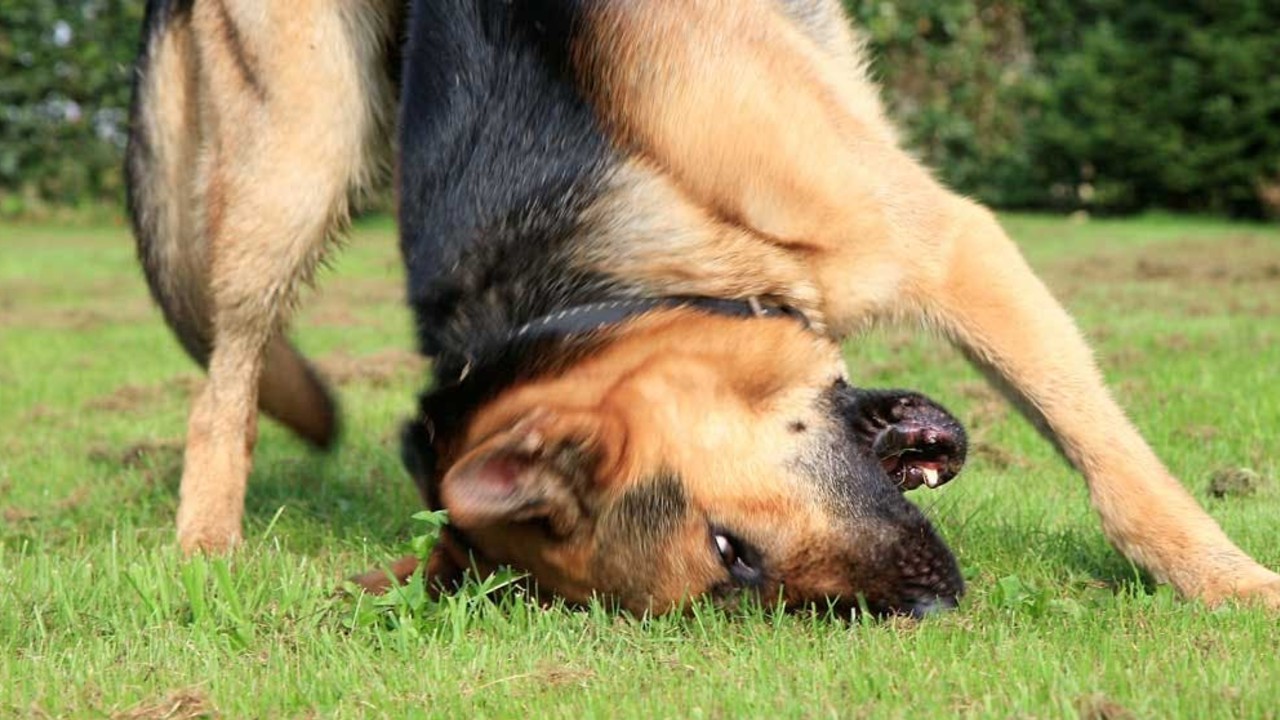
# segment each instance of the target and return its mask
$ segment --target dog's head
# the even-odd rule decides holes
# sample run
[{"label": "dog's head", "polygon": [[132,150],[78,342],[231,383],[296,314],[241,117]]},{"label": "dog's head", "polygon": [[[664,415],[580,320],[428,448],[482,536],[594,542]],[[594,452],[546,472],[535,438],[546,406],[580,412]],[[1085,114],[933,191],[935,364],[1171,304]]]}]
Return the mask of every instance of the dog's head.
[{"label": "dog's head", "polygon": [[485,570],[503,563],[529,572],[539,592],[579,603],[597,595],[633,612],[665,612],[695,597],[731,598],[748,591],[768,602],[916,614],[954,605],[964,587],[954,559],[922,513],[902,495],[903,488],[943,483],[959,470],[966,449],[962,429],[946,411],[917,393],[860,390],[845,384],[838,347],[789,321],[728,319],[675,311],[631,323],[627,330],[558,372],[515,384],[481,404],[450,432],[419,421],[405,432],[407,462],[429,502],[447,509],[452,523],[430,566],[442,585],[470,562]]}]

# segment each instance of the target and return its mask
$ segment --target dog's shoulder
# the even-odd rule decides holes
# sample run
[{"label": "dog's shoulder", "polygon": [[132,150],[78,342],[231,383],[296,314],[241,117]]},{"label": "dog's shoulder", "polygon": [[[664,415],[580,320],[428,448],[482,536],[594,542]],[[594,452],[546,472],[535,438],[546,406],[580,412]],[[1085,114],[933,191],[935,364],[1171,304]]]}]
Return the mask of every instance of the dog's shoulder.
[{"label": "dog's shoulder", "polygon": [[568,10],[555,3],[443,2],[421,4],[412,19],[406,52],[401,120],[401,239],[409,277],[410,300],[419,318],[419,340],[427,354],[437,354],[467,339],[519,323],[521,316],[534,316],[570,299],[552,289],[568,290],[567,247],[576,238],[583,210],[603,193],[603,181],[618,159],[593,111],[576,86],[568,63],[570,36]]}]

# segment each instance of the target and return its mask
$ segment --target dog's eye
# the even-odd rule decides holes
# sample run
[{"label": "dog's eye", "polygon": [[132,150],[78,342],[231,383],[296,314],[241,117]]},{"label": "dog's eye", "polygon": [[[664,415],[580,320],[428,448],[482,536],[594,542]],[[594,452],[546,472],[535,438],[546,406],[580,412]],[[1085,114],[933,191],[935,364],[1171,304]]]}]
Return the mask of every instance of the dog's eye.
[{"label": "dog's eye", "polygon": [[734,536],[722,530],[712,530],[712,541],[722,563],[736,583],[746,585],[754,585],[759,583],[762,577],[762,573],[758,563],[759,553]]}]

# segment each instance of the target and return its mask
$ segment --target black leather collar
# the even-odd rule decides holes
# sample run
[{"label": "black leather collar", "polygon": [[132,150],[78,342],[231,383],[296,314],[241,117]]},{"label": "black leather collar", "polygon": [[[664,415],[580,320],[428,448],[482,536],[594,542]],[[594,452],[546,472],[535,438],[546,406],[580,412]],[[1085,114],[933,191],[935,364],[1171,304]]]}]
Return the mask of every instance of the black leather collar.
[{"label": "black leather collar", "polygon": [[508,352],[515,346],[540,341],[571,338],[589,335],[655,310],[689,308],[721,316],[748,318],[787,318],[802,324],[805,329],[812,329],[811,323],[805,314],[792,306],[761,298],[728,299],[699,296],[667,296],[655,298],[621,299],[572,306],[534,319],[515,328],[500,341],[474,349],[464,358],[459,372],[449,385],[461,385],[479,365]]},{"label": "black leather collar", "polygon": [[807,317],[794,307],[757,298],[738,300],[696,296],[668,296],[670,297],[618,300],[578,305],[537,318],[513,330],[508,337],[507,342],[517,342],[557,336],[567,336],[591,333],[655,310],[689,308],[705,311],[712,314],[734,317],[787,317],[802,323],[807,329],[811,326]]}]

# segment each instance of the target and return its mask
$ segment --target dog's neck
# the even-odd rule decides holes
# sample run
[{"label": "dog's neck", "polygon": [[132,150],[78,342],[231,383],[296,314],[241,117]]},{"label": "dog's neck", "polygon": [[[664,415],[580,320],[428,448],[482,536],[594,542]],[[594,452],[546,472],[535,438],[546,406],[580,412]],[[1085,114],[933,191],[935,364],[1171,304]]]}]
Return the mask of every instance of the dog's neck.
[{"label": "dog's neck", "polygon": [[512,329],[499,341],[488,346],[474,345],[461,351],[461,357],[445,365],[454,366],[461,360],[462,366],[456,377],[443,375],[437,369],[436,384],[457,384],[465,381],[472,368],[502,355],[510,346],[516,349],[540,341],[569,341],[592,336],[649,313],[663,310],[685,308],[714,315],[743,318],[790,318],[808,328],[812,327],[804,313],[789,305],[766,298],[729,299],[693,296],[670,296],[651,298],[630,298],[589,303],[563,308],[530,320]]}]

